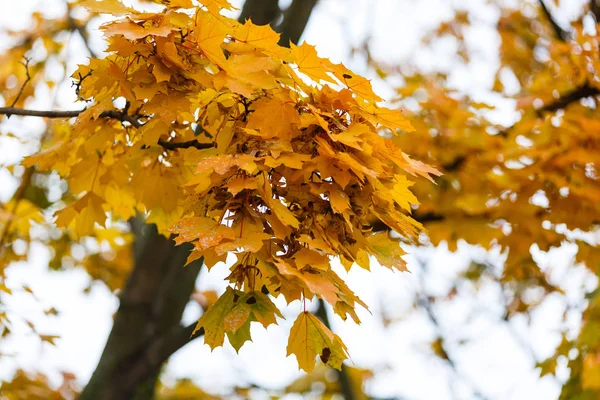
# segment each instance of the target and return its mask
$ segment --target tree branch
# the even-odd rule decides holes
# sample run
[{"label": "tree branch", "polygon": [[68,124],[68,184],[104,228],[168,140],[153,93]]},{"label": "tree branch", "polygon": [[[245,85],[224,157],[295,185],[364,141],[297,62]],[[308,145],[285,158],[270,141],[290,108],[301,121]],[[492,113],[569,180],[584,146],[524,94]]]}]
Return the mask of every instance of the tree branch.
[{"label": "tree branch", "polygon": [[178,350],[190,342],[204,335],[204,329],[201,329],[192,336],[196,323],[184,327],[180,326],[173,329],[142,348],[142,353],[132,355],[130,363],[124,362],[120,367],[122,374],[118,374],[118,380],[113,387],[112,398],[123,398],[124,393],[128,395],[128,389],[138,385],[161,366],[168,358]]},{"label": "tree branch", "polygon": [[[34,110],[11,107],[0,107],[0,115],[7,115],[32,116],[50,118],[71,118],[79,116],[84,110],[64,111]],[[214,143],[201,143],[196,140],[192,140],[184,142],[170,142],[163,139],[159,139],[158,144],[166,150],[187,149],[187,148],[206,149],[215,147]],[[137,117],[128,114],[124,111],[114,110],[108,110],[100,113],[101,118],[115,119],[123,122],[127,122],[133,126],[139,128],[144,125]]]},{"label": "tree branch", "polygon": [[[29,65],[30,59],[24,56],[24,60],[22,64],[24,65],[26,72],[26,79],[22,85],[17,95],[13,101],[10,107],[14,107],[17,103],[21,96],[28,82],[29,83],[31,79],[31,77],[29,71]],[[7,118],[10,118],[11,114],[7,114]]]},{"label": "tree branch", "polygon": [[246,0],[243,7],[240,15],[238,19],[239,22],[243,23],[250,18],[254,24],[261,25],[265,25],[272,24],[281,15],[281,11],[278,5],[278,0]]},{"label": "tree branch", "polygon": [[318,0],[294,0],[284,12],[282,21],[275,29],[276,31],[281,33],[279,44],[282,46],[289,47],[289,43],[298,44],[301,36],[304,31],[314,8]]},{"label": "tree branch", "polygon": [[70,9],[67,13],[68,22],[71,29],[77,32],[82,39],[85,46],[89,53],[92,58],[99,58],[99,56],[91,47],[89,41],[89,37],[86,31],[85,32],[85,27],[80,25],[74,20],[70,14]]},{"label": "tree branch", "polygon": [[590,0],[590,10],[596,21],[596,23],[600,22],[600,0]]},{"label": "tree branch", "polygon": [[560,109],[564,108],[570,104],[580,100],[591,96],[595,96],[600,94],[600,90],[586,83],[582,86],[564,94],[560,96],[557,100],[542,107],[537,112],[544,112],[542,111],[552,112],[556,111]]},{"label": "tree branch", "polygon": [[[81,110],[65,111],[41,110],[35,110],[12,107],[0,107],[0,115],[7,115],[30,116],[49,118],[55,119],[62,118],[71,118],[79,116],[85,109]],[[142,126],[138,119],[133,116],[129,115],[122,111],[112,110],[108,110],[101,113],[99,117],[106,118],[115,119],[128,122],[137,128]]]},{"label": "tree branch", "polygon": [[201,143],[196,140],[192,140],[184,142],[169,142],[159,138],[158,144],[162,146],[166,150],[171,150],[192,148],[201,149],[206,149],[215,147],[214,143]]},{"label": "tree branch", "polygon": [[554,18],[543,0],[538,0],[543,12],[550,23],[554,32],[555,36],[561,41],[566,41],[570,38],[569,32],[560,27],[560,26]]},{"label": "tree branch", "polygon": [[76,117],[84,110],[64,111],[33,110],[19,108],[13,107],[0,107],[0,115],[10,115],[27,116],[31,116],[51,118],[69,118]]}]

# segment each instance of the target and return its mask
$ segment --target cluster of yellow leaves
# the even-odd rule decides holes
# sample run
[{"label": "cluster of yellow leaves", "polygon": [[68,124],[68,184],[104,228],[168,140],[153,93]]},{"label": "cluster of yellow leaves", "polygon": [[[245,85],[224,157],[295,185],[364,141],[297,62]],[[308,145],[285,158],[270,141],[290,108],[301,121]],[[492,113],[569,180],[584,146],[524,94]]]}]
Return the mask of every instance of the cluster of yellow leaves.
[{"label": "cluster of yellow leaves", "polygon": [[[418,202],[410,190],[409,175],[429,178],[438,171],[409,157],[378,131],[385,128],[393,133],[415,130],[400,112],[380,107],[368,80],[317,55],[315,48],[307,44],[285,48],[278,46],[279,36],[268,26],[255,26],[251,21],[241,24],[220,14],[222,9],[231,7],[227,1],[201,1],[201,6],[193,8],[190,1],[172,1],[159,13],[138,12],[114,0],[81,2],[92,12],[124,16],[101,27],[109,42],[107,58],[91,60],[75,72],[78,96],[90,104],[72,123],[54,132],[54,145],[24,161],[40,170],[56,170],[67,181],[74,200],[57,213],[56,225],[69,229],[75,238],[91,234],[110,219],[126,219],[142,211],[164,234],[173,233],[177,244],[192,243],[194,247],[187,262],[202,258],[209,269],[232,253],[238,257],[228,278],[232,285],[197,322],[211,348],[223,344],[225,335],[237,350],[250,336],[250,322],[272,325],[281,314],[266,294],[283,296],[289,302],[318,296],[333,306],[338,315],[359,322],[355,305],[366,306],[330,267],[330,259],[338,256],[347,270],[355,263],[368,270],[370,255],[388,268],[405,269],[398,240],[372,230],[371,221],[378,220],[401,235],[404,240],[415,241],[422,227],[408,215]],[[292,328],[287,353],[296,355],[301,368],[311,371],[317,354],[323,362],[339,368],[347,353],[340,339],[310,313],[301,313]]]},{"label": "cluster of yellow leaves", "polygon": [[[579,247],[575,262],[582,262],[597,275],[600,269],[600,248],[597,241],[600,210],[600,177],[598,173],[600,142],[600,119],[597,112],[600,75],[599,30],[584,29],[581,20],[573,24],[569,39],[564,40],[556,36],[537,2],[523,3],[518,9],[504,8],[497,27],[502,41],[500,48],[501,63],[493,89],[497,95],[515,98],[520,119],[510,127],[496,125],[489,117],[492,106],[476,102],[447,88],[446,76],[404,76],[406,85],[398,90],[403,99],[410,98],[417,104],[413,115],[417,132],[411,135],[400,135],[393,141],[410,154],[441,167],[443,174],[435,186],[423,181],[415,182],[414,192],[421,203],[412,215],[425,225],[432,243],[436,245],[445,240],[453,251],[461,240],[487,249],[498,248],[508,254],[500,281],[513,298],[506,315],[531,311],[540,302],[528,299],[527,293],[533,286],[544,294],[560,291],[560,284],[548,282],[547,274],[532,257],[532,247],[545,251],[569,242]],[[563,342],[552,357],[538,365],[544,373],[554,373],[558,357],[568,358],[571,377],[563,389],[563,398],[598,398],[600,394],[600,342],[597,337],[600,326],[600,291],[591,294],[581,333],[577,339]],[[464,28],[442,26],[443,32],[461,40]],[[520,86],[519,93],[508,95],[504,86],[507,81]],[[452,25],[469,24],[463,17],[453,20]],[[531,18],[532,12],[540,12],[539,18]]]},{"label": "cluster of yellow leaves", "polygon": [[33,376],[22,370],[17,370],[11,381],[0,383],[0,391],[2,399],[11,400],[31,399],[32,400],[68,400],[75,399],[77,392],[76,387],[75,376],[70,373],[62,373],[62,384],[57,388],[53,388],[47,377],[45,375],[38,373]]},{"label": "cluster of yellow leaves", "polygon": [[[420,111],[415,119],[418,129],[415,134],[394,139],[403,149],[439,165],[444,173],[435,186],[419,181],[413,189],[421,202],[415,217],[427,223],[430,239],[436,244],[445,239],[453,249],[459,239],[488,248],[497,245],[509,250],[505,278],[511,280],[535,279],[538,284],[549,287],[544,276],[530,255],[530,247],[535,244],[543,250],[558,246],[565,240],[576,242],[580,249],[577,260],[582,261],[593,271],[599,271],[600,250],[591,243],[570,238],[567,230],[557,231],[557,227],[564,226],[570,231],[594,232],[600,211],[600,181],[597,174],[600,122],[594,109],[578,102],[569,105],[563,116],[549,112],[536,112],[530,104],[533,97],[543,104],[550,104],[555,101],[557,85],[570,85],[560,93],[567,93],[588,83],[590,87],[600,87],[593,71],[598,71],[597,36],[584,35],[579,31],[572,42],[553,41],[550,49],[561,62],[543,70],[531,73],[525,99],[520,102],[523,112],[521,120],[509,128],[498,127],[483,118],[478,106],[467,99],[458,99],[433,80],[415,79],[428,94],[420,104]],[[563,77],[557,84],[556,73]],[[412,94],[403,89],[404,96]]]},{"label": "cluster of yellow leaves", "polygon": [[[347,389],[343,388],[339,378],[334,380],[335,372],[324,365],[319,365],[309,374],[302,375],[282,390],[262,389],[255,386],[234,388],[233,395],[242,398],[249,398],[264,395],[274,400],[288,398],[290,394],[294,395],[309,396],[325,399],[343,395]],[[211,395],[200,388],[189,379],[179,379],[174,384],[168,385],[161,383],[157,391],[156,399],[161,400],[181,400],[185,399],[204,400],[219,400],[222,396]],[[350,382],[350,389],[354,398],[358,400],[366,400],[370,398],[363,391],[365,384],[373,375],[372,371],[345,365],[344,370]]]}]

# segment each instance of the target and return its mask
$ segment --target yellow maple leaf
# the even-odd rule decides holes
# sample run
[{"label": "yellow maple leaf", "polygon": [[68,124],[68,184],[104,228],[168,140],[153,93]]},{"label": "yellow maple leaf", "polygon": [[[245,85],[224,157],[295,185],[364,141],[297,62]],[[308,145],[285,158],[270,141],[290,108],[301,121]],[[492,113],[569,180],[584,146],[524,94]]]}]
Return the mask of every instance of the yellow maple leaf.
[{"label": "yellow maple leaf", "polygon": [[252,291],[237,300],[234,307],[227,314],[224,321],[224,329],[234,333],[246,323],[249,317],[253,316],[253,319],[262,324],[266,329],[269,325],[277,323],[276,316],[284,318],[282,314],[269,297],[262,293],[257,291]]},{"label": "yellow maple leaf", "polygon": [[300,118],[295,108],[292,103],[273,98],[274,99],[260,99],[253,104],[254,111],[248,120],[246,128],[259,130],[264,138],[271,138],[275,137],[286,138],[291,136],[293,124],[300,124]]},{"label": "yellow maple leaf", "polygon": [[196,43],[209,60],[222,67],[225,65],[226,61],[222,47],[226,36],[229,30],[227,26],[218,18],[214,14],[200,10],[198,10],[195,19],[195,28],[194,32]]},{"label": "yellow maple leaf", "polygon": [[399,241],[390,238],[387,232],[383,232],[368,237],[367,241],[370,252],[379,262],[383,266],[396,269],[400,271],[407,271],[406,264],[402,257],[405,253],[400,246]]},{"label": "yellow maple leaf", "polygon": [[120,0],[105,0],[101,1],[95,0],[86,0],[78,4],[84,7],[89,11],[93,13],[110,14],[117,16],[130,14],[134,11],[130,8],[125,6]]},{"label": "yellow maple leaf", "polygon": [[234,230],[227,226],[218,224],[217,222],[209,218],[201,217],[194,217],[179,221],[170,228],[169,231],[178,235],[175,239],[177,245],[187,242],[194,242],[197,250],[205,250],[213,247],[224,241],[231,240],[236,237]]},{"label": "yellow maple leaf", "polygon": [[61,210],[56,213],[57,218],[55,222],[58,227],[71,227],[78,238],[86,235],[90,235],[94,233],[94,225],[97,223],[104,227],[106,219],[106,214],[102,206],[104,203],[103,199],[93,193],[88,193],[81,198],[67,207]]},{"label": "yellow maple leaf", "polygon": [[134,22],[130,20],[124,20],[122,21],[112,22],[101,27],[107,36],[122,35],[131,40],[141,39],[147,36],[160,36],[167,37],[172,31],[171,27],[165,25],[154,27],[146,27]]},{"label": "yellow maple leaf", "polygon": [[267,54],[275,56],[285,60],[285,59],[289,59],[289,50],[278,45],[280,34],[275,32],[269,25],[256,25],[249,19],[242,25],[235,27],[232,35],[236,40],[253,46],[260,49]]},{"label": "yellow maple leaf", "polygon": [[208,308],[198,321],[192,335],[201,329],[204,329],[204,343],[209,345],[211,350],[223,344],[225,335],[225,318],[228,313],[235,305],[234,298],[236,294],[234,290],[228,286],[226,290],[212,306]]},{"label": "yellow maple leaf", "polygon": [[317,82],[324,81],[335,84],[339,83],[328,73],[331,73],[333,69],[333,65],[329,60],[319,57],[314,46],[310,45],[304,42],[299,47],[291,43],[291,50],[294,63],[298,66],[298,70],[312,79]]},{"label": "yellow maple leaf", "polygon": [[309,373],[313,371],[317,355],[319,356],[322,362],[337,369],[341,369],[342,362],[348,357],[347,348],[343,344],[337,335],[333,334],[320,320],[310,313],[305,311],[299,314],[291,329],[287,347],[287,355],[295,354],[300,368]]}]

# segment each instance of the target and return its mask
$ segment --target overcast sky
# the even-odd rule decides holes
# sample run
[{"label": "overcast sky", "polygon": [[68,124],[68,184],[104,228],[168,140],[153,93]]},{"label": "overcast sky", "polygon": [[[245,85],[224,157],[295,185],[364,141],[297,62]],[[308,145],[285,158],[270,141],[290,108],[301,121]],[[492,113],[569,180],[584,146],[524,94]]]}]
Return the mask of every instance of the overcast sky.
[{"label": "overcast sky", "polygon": [[[410,312],[413,293],[421,288],[422,279],[415,258],[410,256],[412,273],[394,273],[376,266],[371,273],[361,270],[340,274],[371,308],[372,314],[360,310],[361,326],[333,317],[334,329],[348,345],[354,366],[374,369],[376,376],[369,384],[370,393],[379,396],[401,396],[408,399],[472,399],[474,388],[492,399],[550,399],[558,397],[560,386],[550,377],[540,379],[533,367],[535,362],[549,356],[560,338],[558,334],[560,312],[564,307],[563,299],[550,297],[534,316],[530,326],[518,319],[507,327],[492,311],[473,314],[474,309],[498,311],[498,294],[492,285],[477,292],[473,291],[436,308],[444,334],[449,338],[454,357],[458,363],[458,375],[432,354],[428,344],[435,338],[435,331],[425,314]],[[314,11],[304,38],[318,48],[320,55],[346,63],[358,73],[367,73],[363,59],[350,57],[349,46],[359,44],[368,34],[372,37],[375,56],[390,63],[401,62],[409,57],[425,68],[444,68],[453,71],[450,83],[477,96],[487,96],[484,89],[490,85],[499,41],[492,28],[499,14],[483,0],[468,1],[479,21],[467,43],[479,54],[471,65],[458,68],[452,58],[454,50],[451,44],[429,51],[415,52],[420,34],[441,19],[452,16],[451,2],[439,0],[322,0]],[[30,371],[41,370],[57,381],[60,371],[74,372],[83,385],[92,373],[110,329],[113,314],[118,305],[114,296],[100,283],[94,284],[88,295],[81,292],[90,283],[85,271],[47,272],[48,251],[39,246],[32,250],[30,262],[12,266],[7,272],[7,286],[16,289],[25,284],[32,288],[37,298],[19,289],[5,301],[10,313],[34,321],[40,332],[62,335],[56,347],[40,343],[25,324],[18,324],[11,338],[0,343],[0,352],[9,355],[0,357],[0,380],[9,378],[17,367]],[[299,375],[294,357],[284,357],[289,327],[301,308],[296,301],[284,310],[285,321],[266,330],[253,326],[253,342],[245,345],[238,356],[229,345],[212,351],[198,339],[175,355],[166,369],[166,378],[192,377],[206,390],[224,394],[231,385],[249,383],[277,389]],[[429,259],[429,272],[424,278],[428,293],[444,293],[455,274],[467,267],[471,256],[485,257],[482,251],[461,246],[460,251],[453,254],[444,249],[418,251],[421,256]],[[57,15],[65,11],[61,1],[21,0],[4,2],[0,20],[0,28],[20,29],[28,23],[31,11],[41,6],[46,13]],[[7,200],[16,183],[2,167],[28,151],[0,137],[0,199]],[[549,254],[537,253],[541,266],[552,269],[557,279],[562,279],[576,249],[571,247]],[[34,135],[44,127],[39,120],[12,118],[10,124],[0,123],[0,131]],[[199,284],[200,288],[223,290],[227,268],[223,266],[201,274]],[[86,61],[86,52],[78,38],[74,37],[69,48],[70,67]],[[69,82],[61,87],[55,108],[69,108],[73,97]],[[568,273],[574,287],[587,277],[582,269]],[[30,104],[40,108],[54,106],[49,94]],[[185,314],[188,323],[198,318],[199,309],[191,304]],[[55,318],[46,318],[40,310],[54,307],[61,313]],[[392,92],[386,85],[376,82],[375,89],[385,97]],[[93,45],[100,51],[104,41],[94,32]],[[453,345],[469,338],[477,339],[464,346]],[[385,328],[382,315],[394,321]],[[533,356],[524,350],[524,344],[533,348]],[[6,48],[5,39],[0,36],[0,48]],[[498,261],[500,257],[491,255],[490,261]],[[508,110],[504,118],[513,118]]]}]

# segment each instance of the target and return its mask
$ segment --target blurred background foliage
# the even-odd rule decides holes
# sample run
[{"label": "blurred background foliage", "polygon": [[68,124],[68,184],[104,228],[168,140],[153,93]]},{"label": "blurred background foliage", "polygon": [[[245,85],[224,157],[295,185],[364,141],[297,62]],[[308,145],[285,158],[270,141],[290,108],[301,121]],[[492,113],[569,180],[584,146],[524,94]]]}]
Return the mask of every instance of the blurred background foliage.
[{"label": "blurred background foliage", "polygon": [[[449,398],[524,398],[517,387],[500,390],[470,371],[487,356],[472,350],[489,339],[481,325],[502,327],[523,354],[529,368],[543,379],[551,379],[557,390],[551,392],[564,399],[600,399],[600,291],[596,288],[600,262],[598,226],[600,222],[600,115],[597,109],[600,90],[599,6],[593,1],[538,0],[465,2],[440,0],[444,11],[423,16],[421,7],[409,1],[399,1],[396,10],[416,10],[390,17],[396,24],[405,24],[412,14],[426,21],[415,36],[395,37],[375,15],[338,45],[344,61],[371,77],[378,90],[404,111],[418,131],[400,134],[394,141],[410,156],[436,166],[444,174],[433,184],[419,180],[413,189],[421,204],[413,214],[428,229],[420,247],[409,249],[414,288],[403,294],[406,308],[385,297],[374,316],[386,331],[413,321],[416,314],[426,326],[429,348],[420,349],[428,355],[420,362],[446,367]],[[44,248],[49,252],[48,268],[57,271],[82,268],[90,275],[90,285],[100,282],[117,295],[134,266],[131,248],[136,233],[124,221],[96,230],[95,235],[76,240],[52,226],[52,214],[71,193],[56,173],[41,173],[18,166],[22,156],[43,148],[48,137],[64,134],[58,124],[4,117],[0,126],[2,197],[0,212],[0,331],[4,341],[12,335],[15,324],[24,324],[43,342],[53,344],[56,336],[38,328],[27,316],[12,312],[6,299],[16,292],[36,296],[32,288],[7,285],[6,276]],[[0,89],[3,105],[30,108],[63,109],[76,100],[76,88],[69,76],[77,63],[85,63],[88,57],[102,57],[102,42],[96,28],[102,19],[90,19],[75,0],[57,6],[57,12],[39,9],[32,14],[25,29],[3,31],[0,60]],[[377,388],[390,366],[373,362],[370,367],[348,366],[339,374],[322,366],[275,390],[243,380],[228,389],[228,396],[274,398],[295,394],[317,398],[375,398],[386,392]],[[238,4],[242,19],[251,15],[255,23],[270,24],[288,39],[297,43],[313,13],[331,13],[342,31],[352,29],[356,10],[343,1],[250,1]],[[12,380],[0,384],[0,399],[45,399],[74,398],[82,386],[70,372],[50,381],[41,371],[17,370]],[[224,394],[212,395],[188,378],[159,384],[156,399],[220,399]],[[191,300],[205,310],[216,298],[216,292],[196,289]],[[409,42],[400,56],[391,56],[396,42]],[[45,306],[46,317],[55,318],[58,310]],[[414,389],[406,398],[427,398]],[[304,35],[320,28],[309,23]],[[4,346],[0,357],[13,357]]]}]

